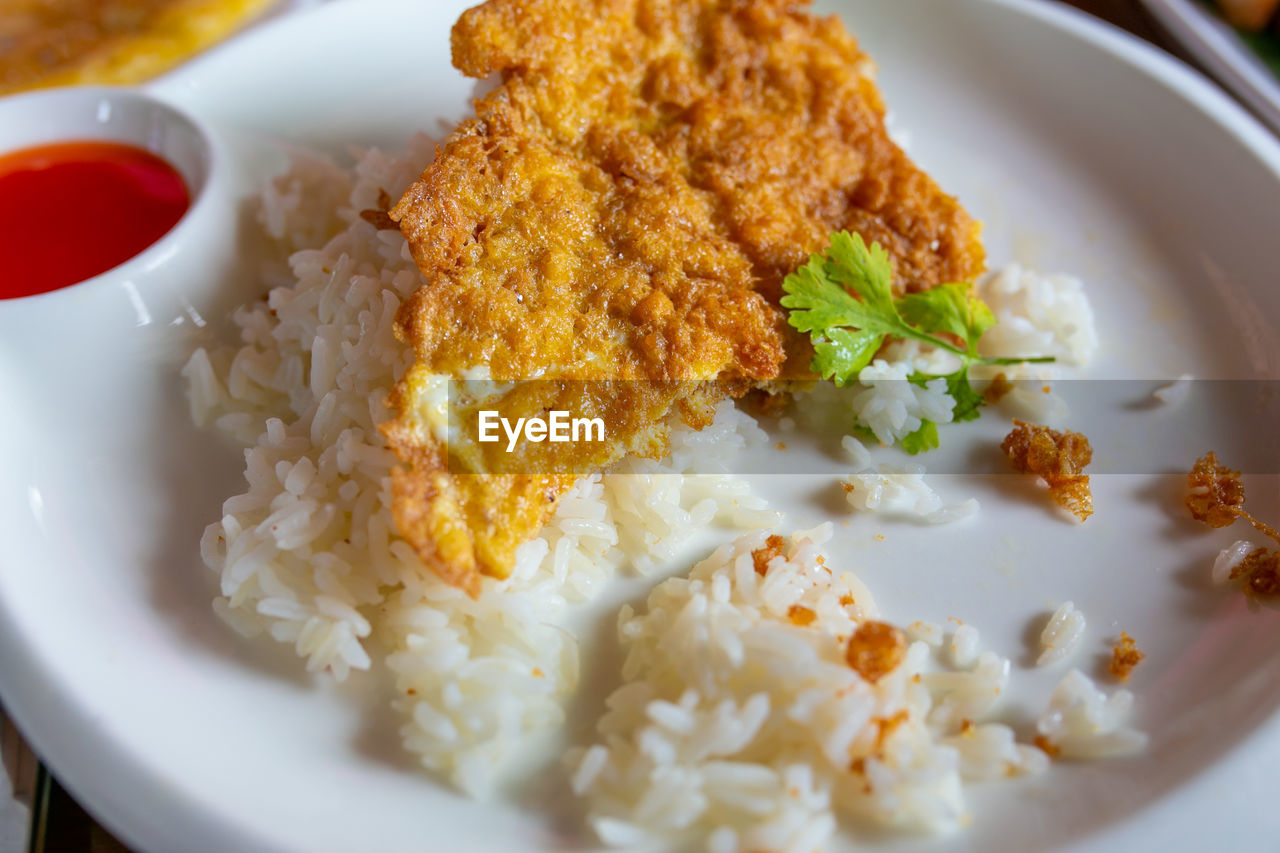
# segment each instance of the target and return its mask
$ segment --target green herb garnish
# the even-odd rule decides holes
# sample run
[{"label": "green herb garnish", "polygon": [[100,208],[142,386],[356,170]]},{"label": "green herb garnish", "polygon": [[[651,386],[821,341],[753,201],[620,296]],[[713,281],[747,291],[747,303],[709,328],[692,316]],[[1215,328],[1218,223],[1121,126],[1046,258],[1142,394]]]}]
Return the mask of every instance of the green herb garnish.
[{"label": "green herb garnish", "polygon": [[[954,421],[975,420],[986,401],[970,385],[968,371],[973,364],[1043,363],[1055,361],[1054,357],[994,358],[980,356],[977,349],[982,333],[996,322],[990,310],[974,293],[970,283],[950,283],[894,299],[892,288],[892,269],[888,254],[877,242],[867,246],[860,235],[841,231],[833,234],[825,254],[813,254],[807,263],[784,278],[781,305],[789,310],[788,324],[810,336],[816,353],[811,368],[822,377],[842,386],[855,379],[889,337],[911,339],[957,355],[962,363],[959,369],[945,376],[948,392],[955,400]],[[936,423],[925,421],[920,428],[900,441],[905,450],[913,454],[939,446]],[[910,378],[919,384],[936,377],[917,373]]]}]

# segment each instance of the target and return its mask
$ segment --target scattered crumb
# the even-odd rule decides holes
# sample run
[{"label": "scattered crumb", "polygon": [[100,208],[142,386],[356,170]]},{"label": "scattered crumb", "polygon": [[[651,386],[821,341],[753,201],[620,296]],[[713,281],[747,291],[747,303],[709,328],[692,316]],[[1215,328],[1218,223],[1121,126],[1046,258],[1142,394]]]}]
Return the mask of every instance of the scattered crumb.
[{"label": "scattered crumb", "polygon": [[1126,632],[1122,632],[1119,640],[1113,647],[1113,654],[1109,669],[1110,674],[1119,681],[1126,681],[1135,667],[1147,656],[1138,650],[1135,641]]},{"label": "scattered crumb", "polygon": [[775,445],[775,448],[780,451],[786,451],[787,447],[786,443],[782,441],[778,441]]},{"label": "scattered crumb", "polygon": [[1197,461],[1187,476],[1189,491],[1185,503],[1193,518],[1213,528],[1220,528],[1233,524],[1243,509],[1245,494],[1239,471],[1232,470],[1220,464],[1214,452],[1211,451]]},{"label": "scattered crumb", "polygon": [[1083,521],[1094,513],[1088,476],[1082,470],[1091,462],[1092,452],[1088,439],[1080,433],[1054,430],[1047,427],[1014,420],[1015,427],[1001,443],[1001,448],[1017,471],[1039,475],[1048,485],[1050,494],[1059,505]]},{"label": "scattered crumb", "polygon": [[815,620],[816,615],[812,609],[801,605],[792,605],[788,611],[788,616],[791,622],[796,625],[802,627],[810,624]]},{"label": "scattered crumb", "polygon": [[762,576],[766,574],[769,562],[776,557],[782,555],[785,545],[783,537],[776,535],[770,535],[763,546],[754,550],[752,554],[753,564],[756,572]]},{"label": "scattered crumb", "polygon": [[886,541],[886,538],[884,534],[876,534],[874,538],[878,541]]},{"label": "scattered crumb", "polygon": [[1044,385],[1041,389],[1042,393],[1047,395],[1051,393],[1051,387],[1048,385]]},{"label": "scattered crumb", "polygon": [[539,668],[536,667],[532,669],[532,676],[539,678],[545,678],[545,673]]},{"label": "scattered crumb", "polygon": [[1197,461],[1187,476],[1189,490],[1185,503],[1193,518],[1213,528],[1229,527],[1237,518],[1245,519],[1263,534],[1280,543],[1280,535],[1276,529],[1253,517],[1244,507],[1245,491],[1240,472],[1229,468],[1218,462],[1215,452],[1211,451]]},{"label": "scattered crumb", "polygon": [[1013,390],[1015,386],[1008,380],[1005,374],[1002,372],[996,374],[983,392],[983,398],[989,405],[994,405],[1000,402],[1007,394]]},{"label": "scattered crumb", "polygon": [[360,211],[360,218],[369,223],[379,230],[399,230],[399,225],[389,217],[388,211],[391,206],[391,200],[389,195],[385,190],[379,189],[375,209],[368,209]]},{"label": "scattered crumb", "polygon": [[868,621],[861,624],[849,640],[846,649],[846,660],[851,668],[858,672],[867,682],[874,683],[897,667],[905,656],[907,643],[905,633],[898,628],[884,622]]},{"label": "scattered crumb", "polygon": [[1044,735],[1038,735],[1033,739],[1033,744],[1044,752],[1051,758],[1055,758],[1059,756],[1061,752],[1060,748],[1058,747]]},{"label": "scattered crumb", "polygon": [[1270,598],[1280,595],[1280,552],[1260,547],[1249,553],[1231,572],[1230,579],[1242,581],[1245,594],[1251,597],[1263,597]]},{"label": "scattered crumb", "polygon": [[900,709],[889,718],[876,718],[872,721],[878,728],[876,744],[877,751],[882,750],[887,739],[899,725],[909,720],[909,714],[906,709]]}]

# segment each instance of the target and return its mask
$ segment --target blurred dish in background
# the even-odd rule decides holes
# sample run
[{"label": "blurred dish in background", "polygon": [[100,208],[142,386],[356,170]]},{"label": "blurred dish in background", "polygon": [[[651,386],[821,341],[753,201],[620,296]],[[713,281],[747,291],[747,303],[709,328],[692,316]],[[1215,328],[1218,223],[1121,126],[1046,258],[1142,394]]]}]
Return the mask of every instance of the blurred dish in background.
[{"label": "blurred dish in background", "polygon": [[1142,0],[1143,4],[1170,35],[1208,71],[1275,131],[1280,132],[1280,34],[1276,30],[1273,15],[1268,15],[1266,6],[1276,7],[1276,2],[1251,2],[1247,0],[1220,0],[1223,11],[1233,20],[1257,30],[1253,31],[1237,30],[1225,19],[1217,14],[1212,6],[1191,0]]},{"label": "blurred dish in background", "polygon": [[275,5],[277,0],[11,0],[0,5],[0,95],[33,88],[81,84],[135,84],[160,74],[228,36]]},{"label": "blurred dish in background", "polygon": [[1266,29],[1268,24],[1276,20],[1277,12],[1280,8],[1280,0],[1217,0],[1217,4],[1229,22],[1239,28],[1252,32],[1257,32]]}]

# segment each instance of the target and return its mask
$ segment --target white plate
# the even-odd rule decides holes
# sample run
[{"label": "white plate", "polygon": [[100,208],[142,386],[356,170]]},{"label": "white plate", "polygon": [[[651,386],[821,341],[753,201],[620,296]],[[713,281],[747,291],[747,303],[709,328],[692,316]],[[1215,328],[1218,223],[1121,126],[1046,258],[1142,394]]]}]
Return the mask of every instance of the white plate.
[{"label": "white plate", "polygon": [[[240,482],[239,454],[189,425],[176,369],[206,332],[159,317],[143,327],[69,315],[61,347],[78,358],[0,362],[0,447],[0,684],[7,707],[70,790],[125,841],[152,851],[417,849],[471,851],[581,848],[571,804],[554,776],[538,777],[495,805],[467,802],[435,784],[398,753],[395,718],[373,677],[339,689],[305,678],[288,650],[238,641],[209,611],[215,583],[196,555],[200,531]],[[1099,314],[1104,351],[1094,376],[1280,376],[1280,290],[1272,258],[1280,205],[1280,149],[1266,132],[1202,79],[1130,38],[1057,6],[993,0],[849,0],[833,4],[881,64],[883,87],[917,159],[985,221],[990,256],[1084,276]],[[892,619],[961,617],[981,628],[985,644],[1024,662],[1029,624],[1053,602],[1072,597],[1092,623],[1079,664],[1091,671],[1107,637],[1128,630],[1150,656],[1135,673],[1139,723],[1153,738],[1142,758],[1055,767],[1039,780],[972,786],[975,824],[950,840],[881,842],[896,849],[1024,850],[1089,846],[1098,849],[1274,849],[1280,836],[1280,810],[1267,806],[1271,763],[1280,758],[1280,617],[1207,585],[1211,555],[1243,530],[1205,534],[1181,516],[1179,479],[1116,475],[1095,478],[1098,514],[1081,528],[1061,522],[1007,479],[956,477],[939,483],[946,495],[978,495],[985,507],[976,523],[937,530],[859,520],[838,530],[833,551],[861,572]],[[170,76],[154,89],[233,137],[245,186],[279,163],[282,142],[328,147],[397,141],[464,115],[473,85],[450,69],[447,32],[463,2],[370,1],[337,4],[264,26]],[[830,478],[773,478],[758,484],[800,526],[835,512]],[[1062,672],[1018,672],[1006,715],[1023,724]],[[613,672],[597,662],[573,717],[577,736]],[[994,415],[943,436],[949,441],[992,440],[1002,428]],[[1252,481],[1257,510],[1275,517],[1275,479]],[[1114,455],[1141,436],[1094,436],[1094,444]]]},{"label": "white plate", "polygon": [[1185,48],[1212,74],[1253,109],[1276,131],[1280,134],[1280,79],[1253,51],[1249,46],[1226,21],[1196,0],[1142,0],[1143,4],[1175,39]]}]

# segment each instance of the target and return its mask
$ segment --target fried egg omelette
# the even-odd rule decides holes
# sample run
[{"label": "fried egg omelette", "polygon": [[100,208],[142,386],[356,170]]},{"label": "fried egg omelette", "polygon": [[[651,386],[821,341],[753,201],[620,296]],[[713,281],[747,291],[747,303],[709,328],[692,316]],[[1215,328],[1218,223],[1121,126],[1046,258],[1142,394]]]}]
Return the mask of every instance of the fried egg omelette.
[{"label": "fried egg omelette", "polygon": [[[390,395],[395,416],[382,431],[403,464],[393,474],[393,513],[401,532],[431,569],[475,595],[483,575],[507,576],[517,547],[537,534],[578,472],[603,469],[629,452],[659,457],[666,451],[666,421],[675,412],[694,428],[707,424],[716,401],[807,373],[810,350],[787,326],[778,302],[783,277],[824,246],[832,230],[847,229],[886,247],[906,291],[975,278],[985,265],[978,225],[889,139],[871,62],[837,19],[810,15],[805,0],[491,0],[464,13],[452,31],[452,62],[469,77],[502,79],[442,145],[434,161],[389,213],[406,238],[426,283],[400,308],[397,333],[414,352],[414,365]],[[459,463],[469,457],[450,435],[442,405],[446,380],[478,376],[488,380],[566,380],[546,392],[570,407],[579,401],[568,380],[596,380],[589,405],[606,416],[611,440],[595,446],[560,446],[516,471]]]}]

